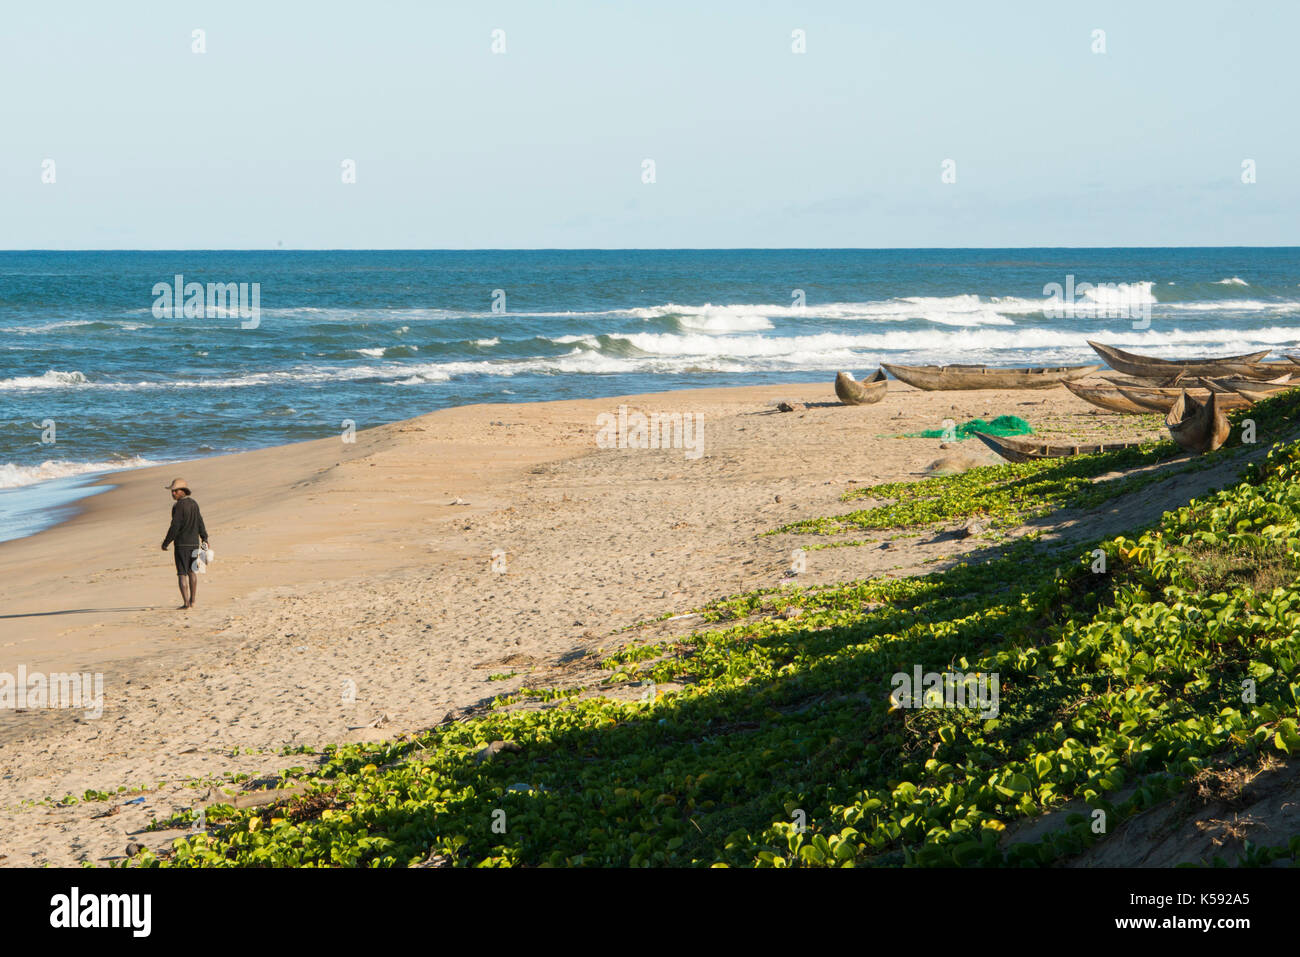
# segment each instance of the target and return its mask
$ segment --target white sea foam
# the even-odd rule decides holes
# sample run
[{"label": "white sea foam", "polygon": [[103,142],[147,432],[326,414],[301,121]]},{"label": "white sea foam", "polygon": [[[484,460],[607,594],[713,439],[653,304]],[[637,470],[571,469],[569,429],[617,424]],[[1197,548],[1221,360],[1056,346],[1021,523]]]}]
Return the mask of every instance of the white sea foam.
[{"label": "white sea foam", "polygon": [[[510,309],[508,317],[520,319],[560,318],[581,321],[601,321],[616,317],[649,320],[671,319],[681,332],[702,332],[715,335],[771,330],[773,320],[805,318],[874,321],[925,321],[948,326],[1013,325],[1015,316],[1042,314],[1052,301],[1047,297],[990,296],[966,293],[947,296],[918,296],[854,302],[810,303],[801,308],[787,303],[750,303],[689,305],[671,302],[656,305],[602,310],[537,311]],[[330,322],[338,321],[415,322],[479,319],[502,320],[502,314],[481,310],[459,310],[444,308],[299,308],[263,309],[264,319],[297,318]],[[1225,303],[1158,303],[1152,281],[1116,282],[1100,280],[1076,293],[1074,304],[1064,303],[1066,316],[1084,318],[1119,307],[1152,306],[1173,309],[1211,309],[1232,307]],[[1300,301],[1293,304],[1259,303],[1255,309],[1300,308]],[[1217,281],[1226,285],[1249,285],[1237,276]],[[394,330],[398,335],[410,331],[409,323]],[[1085,280],[1077,278],[1076,285],[1083,286]],[[49,327],[30,327],[37,332]]]},{"label": "white sea foam", "polygon": [[[415,385],[473,376],[506,377],[529,374],[550,375],[589,374],[782,371],[835,369],[909,356],[928,362],[1005,360],[1022,353],[1034,353],[1034,363],[1071,358],[1083,361],[1093,357],[1086,340],[1101,334],[1096,330],[1074,330],[1028,325],[1014,328],[927,328],[867,327],[862,331],[791,336],[636,333],[608,335],[609,349],[595,336],[565,336],[552,340],[574,347],[566,355],[505,360],[426,362],[394,360],[343,366],[300,365],[294,368],[178,381],[88,382],[78,373],[51,372],[41,377],[0,381],[0,388],[53,388],[63,386],[111,390],[214,389],[364,381],[392,385]],[[1238,328],[1135,330],[1123,327],[1105,332],[1106,340],[1126,348],[1171,355],[1193,348],[1207,352],[1243,352],[1267,346],[1289,347],[1300,340],[1300,326],[1274,326],[1245,330]]]},{"label": "white sea foam", "polygon": [[[465,311],[439,308],[353,308],[331,307],[287,307],[283,308],[262,308],[261,313],[263,319],[300,318],[323,322],[348,321],[436,321],[459,318],[479,314]],[[481,315],[491,315],[489,311]]]},{"label": "white sea foam", "polygon": [[1161,304],[1162,309],[1191,312],[1211,312],[1220,311],[1281,313],[1300,312],[1300,301],[1289,301],[1273,302],[1257,300],[1219,300],[1215,301],[1196,301],[1179,303]]},{"label": "white sea foam", "polygon": [[361,348],[352,351],[354,351],[361,355],[369,357],[382,357],[385,351],[385,348]]},{"label": "white sea foam", "polygon": [[7,334],[42,334],[54,330],[83,326],[94,324],[96,320],[64,320],[33,326],[22,326],[0,327],[0,332]]},{"label": "white sea foam", "polygon": [[948,297],[910,297],[878,301],[811,304],[801,307],[784,304],[752,304],[688,306],[671,303],[658,306],[626,310],[625,315],[648,320],[672,316],[683,331],[703,331],[720,334],[735,331],[758,331],[772,328],[771,318],[797,319],[802,318],[891,321],[924,320],[950,325],[1010,325],[1014,323],[1000,312],[1039,312],[1043,307],[1043,301],[1011,299],[985,302],[975,295],[959,295]]},{"label": "white sea foam", "polygon": [[1113,307],[1153,305],[1157,303],[1153,290],[1154,283],[1150,281],[1142,282],[1107,284],[1096,284],[1086,289],[1081,297],[1083,301],[1102,307]]},{"label": "white sea foam", "polygon": [[777,357],[794,353],[811,354],[853,349],[888,338],[890,333],[871,335],[851,335],[828,333],[806,336],[768,338],[761,336],[731,337],[713,337],[701,334],[683,335],[661,333],[611,334],[610,339],[626,341],[639,351],[648,355],[713,357],[722,356],[737,358],[760,357]]},{"label": "white sea foam", "polygon": [[492,347],[500,344],[500,337],[493,337],[474,340],[474,345],[481,347]]},{"label": "white sea foam", "polygon": [[0,390],[22,390],[63,388],[88,384],[87,380],[83,373],[76,371],[69,372],[54,370],[50,370],[40,376],[23,376],[0,380]]},{"label": "white sea foam", "polygon": [[1215,284],[1249,286],[1249,283],[1239,277],[1232,277],[1218,280]]},{"label": "white sea foam", "polygon": [[84,474],[107,472],[146,467],[158,463],[136,456],[127,459],[103,462],[64,462],[51,460],[35,466],[21,466],[7,463],[0,465],[0,489],[17,488],[55,479]]}]

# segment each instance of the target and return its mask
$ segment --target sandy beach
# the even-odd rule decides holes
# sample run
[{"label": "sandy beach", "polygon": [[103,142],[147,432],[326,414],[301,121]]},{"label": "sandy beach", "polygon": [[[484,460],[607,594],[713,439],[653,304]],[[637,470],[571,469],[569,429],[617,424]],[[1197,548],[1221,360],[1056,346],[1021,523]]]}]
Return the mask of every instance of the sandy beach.
[{"label": "sandy beach", "polygon": [[[193,807],[227,774],[267,775],[312,759],[282,754],[281,749],[392,737],[432,725],[497,694],[546,681],[591,650],[618,646],[617,631],[639,621],[688,611],[723,595],[781,583],[798,537],[762,534],[786,522],[854,510],[839,497],[853,485],[917,479],[943,455],[998,461],[973,439],[941,451],[939,440],[896,436],[976,417],[1019,414],[1041,434],[1128,439],[1161,435],[1157,418],[1101,413],[1065,391],[920,392],[893,381],[877,406],[841,407],[827,383],[685,391],[617,398],[459,407],[359,432],[352,443],[329,439],[110,475],[111,490],[86,500],[76,518],[29,538],[0,544],[0,671],[103,673],[103,717],[52,708],[0,713],[0,865],[21,866],[117,861],[129,840],[160,841],[139,831],[152,819]],[[981,544],[949,537],[807,552],[802,584],[931,571]],[[171,507],[164,486],[176,475],[187,478],[204,513],[218,559],[201,582],[197,610],[181,612],[170,555],[159,551]],[[702,456],[691,458],[681,449],[598,449],[597,417],[619,408],[702,415]],[[67,794],[140,788],[141,803],[91,802],[54,806]],[[782,400],[807,406],[784,414],[775,407]]]}]

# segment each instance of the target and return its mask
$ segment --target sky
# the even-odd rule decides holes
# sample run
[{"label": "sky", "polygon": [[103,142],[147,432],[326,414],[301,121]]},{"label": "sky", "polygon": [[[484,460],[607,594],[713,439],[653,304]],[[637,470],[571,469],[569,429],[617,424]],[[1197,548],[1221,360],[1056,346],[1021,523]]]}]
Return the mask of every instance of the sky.
[{"label": "sky", "polygon": [[[568,2],[147,2],[6,4],[0,38],[0,249],[952,247],[1300,245],[1300,129],[1294,119],[1300,5],[1292,2],[905,2]],[[1254,183],[1242,182],[1245,161],[1253,161]],[[348,160],[355,164],[355,182],[343,182]]]}]

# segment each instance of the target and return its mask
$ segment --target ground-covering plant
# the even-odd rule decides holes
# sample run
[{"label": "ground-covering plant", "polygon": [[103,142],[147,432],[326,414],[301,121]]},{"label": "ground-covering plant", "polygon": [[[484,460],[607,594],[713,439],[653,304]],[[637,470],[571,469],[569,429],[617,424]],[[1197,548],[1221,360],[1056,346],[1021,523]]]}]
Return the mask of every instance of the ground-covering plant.
[{"label": "ground-covering plant", "polygon": [[934,525],[977,516],[985,519],[993,527],[1010,527],[1064,508],[1088,508],[1168,477],[1168,469],[1153,469],[1145,473],[1097,482],[1098,477],[1122,470],[1156,465],[1184,454],[1171,443],[1164,442],[1138,448],[1119,450],[1101,455],[1044,460],[1002,465],[979,466],[954,475],[935,476],[921,482],[896,482],[853,489],[841,496],[843,501],[870,499],[885,503],[842,515],[805,520],[780,527],[773,533],[834,534],[853,530],[903,528]]},{"label": "ground-covering plant", "polygon": [[[1181,790],[1212,762],[1300,751],[1300,443],[1277,446],[1237,484],[1168,513],[1152,529],[1079,548],[1053,551],[1026,539],[990,551],[991,558],[930,575],[811,588],[768,589],[719,601],[702,611],[707,627],[692,634],[615,651],[601,661],[611,676],[643,682],[644,700],[626,701],[525,688],[480,717],[439,727],[408,741],[329,748],[319,769],[293,773],[310,784],[306,795],[272,808],[208,810],[208,834],[183,838],[165,860],[142,854],[140,864],[195,866],[404,866],[427,861],[457,865],[692,865],[696,866],[1039,865],[1076,853],[1133,813]],[[899,709],[890,698],[892,676],[917,667],[998,676],[1001,697],[996,717],[953,708]],[[988,478],[1012,483],[1035,477],[1064,484],[1080,475],[1003,467]],[[1016,824],[1062,808],[1056,823],[1035,840],[1015,841]],[[1244,863],[1265,863],[1295,851],[1252,848]]]},{"label": "ground-covering plant", "polygon": [[[930,477],[927,481],[888,483],[849,490],[840,499],[846,502],[869,499],[883,504],[841,515],[804,520],[779,527],[770,533],[832,535],[855,530],[926,527],[974,517],[984,518],[993,529],[1013,526],[1065,509],[1093,508],[1121,495],[1128,495],[1172,475],[1171,467],[1150,468],[1187,456],[1174,442],[1163,440],[1101,454],[976,467],[959,474]],[[1287,393],[1231,414],[1231,439],[1220,452],[1187,460],[1178,467],[1180,471],[1210,467],[1230,456],[1291,431],[1300,407],[1300,395]],[[1122,474],[1145,466],[1149,471],[1137,474]],[[1251,441],[1242,444],[1248,422]]]}]

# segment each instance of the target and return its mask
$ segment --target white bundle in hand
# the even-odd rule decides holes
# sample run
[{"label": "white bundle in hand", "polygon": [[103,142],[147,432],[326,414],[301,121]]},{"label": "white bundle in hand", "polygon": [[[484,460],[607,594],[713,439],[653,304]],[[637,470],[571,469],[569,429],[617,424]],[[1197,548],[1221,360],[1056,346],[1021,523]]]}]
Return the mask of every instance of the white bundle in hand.
[{"label": "white bundle in hand", "polygon": [[198,548],[194,550],[192,554],[193,561],[191,567],[192,572],[200,574],[206,574],[207,565],[213,561],[215,554],[211,548],[205,543]]}]

